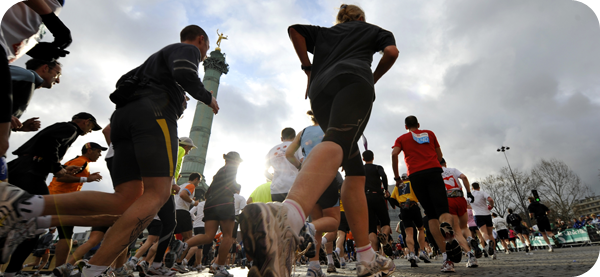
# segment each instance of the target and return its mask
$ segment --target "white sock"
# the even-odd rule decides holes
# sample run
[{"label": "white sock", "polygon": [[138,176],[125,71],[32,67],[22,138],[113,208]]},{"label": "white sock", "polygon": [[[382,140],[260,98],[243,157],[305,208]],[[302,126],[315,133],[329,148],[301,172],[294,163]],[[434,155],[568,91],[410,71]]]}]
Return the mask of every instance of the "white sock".
[{"label": "white sock", "polygon": [[131,258],[131,261],[135,263],[136,263],[140,260],[138,258],[134,256],[134,257]]},{"label": "white sock", "polygon": [[341,253],[341,251],[339,247],[335,249],[335,250],[339,256]]},{"label": "white sock", "polygon": [[446,261],[447,259],[447,255],[444,251],[444,253],[442,253],[443,261]]},{"label": "white sock", "polygon": [[314,268],[320,268],[320,264],[319,261],[310,261],[309,263],[309,267]]},{"label": "white sock", "polygon": [[82,275],[86,277],[91,277],[100,276],[107,268],[107,266],[99,266],[88,264],[84,266]]},{"label": "white sock", "polygon": [[52,216],[48,215],[46,216],[40,216],[36,218],[37,227],[45,229],[51,227],[51,222]]},{"label": "white sock", "polygon": [[304,225],[305,223],[306,217],[302,208],[298,203],[293,200],[287,199],[282,203],[288,208],[287,218],[291,228],[295,233],[299,233]]},{"label": "white sock", "polygon": [[345,263],[346,261],[344,257],[341,257],[341,259],[340,257],[341,263]]},{"label": "white sock", "polygon": [[161,267],[162,265],[162,263],[160,262],[153,262],[152,265],[152,267],[157,269]]},{"label": "white sock", "polygon": [[358,247],[356,248],[357,258],[358,261],[371,262],[375,256],[376,254],[370,244],[367,245],[362,247]]},{"label": "white sock", "polygon": [[321,240],[321,244],[323,245],[327,244],[327,239],[324,235]]},{"label": "white sock", "polygon": [[214,262],[211,266],[212,268],[217,269],[219,265],[218,265],[215,263]]},{"label": "white sock", "polygon": [[184,258],[182,261],[182,265],[187,265],[188,264],[188,260]]},{"label": "white sock", "polygon": [[327,254],[327,256],[328,264],[332,264],[334,263],[333,259],[333,255],[331,254]]},{"label": "white sock", "polygon": [[35,217],[41,216],[44,208],[45,199],[40,195],[35,195],[30,198],[26,200],[21,201],[17,206],[18,211],[21,215],[24,220],[28,220]]},{"label": "white sock", "polygon": [[184,242],[183,244],[182,251],[186,251],[188,248],[188,244]]}]

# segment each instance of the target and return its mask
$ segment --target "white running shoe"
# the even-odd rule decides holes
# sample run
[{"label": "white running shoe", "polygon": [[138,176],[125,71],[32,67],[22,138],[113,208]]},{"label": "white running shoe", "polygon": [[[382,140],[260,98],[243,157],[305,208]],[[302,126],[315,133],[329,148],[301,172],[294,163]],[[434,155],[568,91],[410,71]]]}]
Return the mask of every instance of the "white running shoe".
[{"label": "white running shoe", "polygon": [[360,277],[375,276],[379,276],[376,274],[383,273],[384,275],[388,275],[395,271],[395,266],[394,262],[390,259],[386,257],[376,254],[371,262],[367,262],[361,261],[357,263],[357,276]]},{"label": "white running shoe", "polygon": [[322,271],[320,267],[316,268],[311,267],[309,266],[307,270],[307,272],[306,277],[326,277],[326,276]]},{"label": "white running shoe", "polygon": [[426,251],[424,250],[423,249],[419,255],[419,259],[424,261],[426,263],[431,263],[430,259]]},{"label": "white running shoe", "polygon": [[472,253],[468,253],[467,256],[467,260],[466,267],[469,268],[473,268],[478,267],[478,263],[476,258],[474,254]]},{"label": "white running shoe", "polygon": [[216,269],[215,270],[214,277],[233,277],[233,275],[229,273],[225,267],[226,266],[220,266]]},{"label": "white running shoe", "polygon": [[336,268],[334,264],[328,264],[327,269],[327,273],[337,273],[337,272]]},{"label": "white running shoe", "polygon": [[160,268],[155,268],[152,266],[151,265],[147,271],[147,276],[174,276],[176,273],[176,271],[173,271],[163,265],[164,266],[158,267]]},{"label": "white running shoe", "polygon": [[186,273],[190,271],[186,268],[186,266],[182,264],[181,264],[175,264],[172,268],[172,270],[174,270],[180,273]]},{"label": "white running shoe", "polygon": [[243,240],[247,255],[253,258],[253,265],[260,269],[260,274],[264,276],[291,276],[293,260],[297,246],[300,242],[300,238],[298,234],[292,230],[287,218],[288,208],[283,203],[275,202],[268,203],[253,203],[246,206],[240,218],[240,223]]},{"label": "white running shoe", "polygon": [[408,261],[410,262],[411,267],[418,267],[417,262],[418,259],[417,258],[414,253],[410,252],[412,253],[409,253]]},{"label": "white running shoe", "polygon": [[165,255],[164,260],[165,266],[168,268],[173,268],[174,265],[177,259],[179,258],[183,251],[184,245],[185,243],[181,241],[174,238],[172,238],[169,245],[169,252]]},{"label": "white running shoe", "polygon": [[449,260],[445,260],[441,268],[441,272],[449,273],[450,272],[455,272],[454,265],[454,263],[453,262]]},{"label": "white running shoe", "polygon": [[[16,209],[16,207],[20,200],[29,198],[31,195],[25,191],[18,187],[10,184],[6,182],[0,182],[0,237],[4,238],[15,226],[19,222],[23,221],[23,219]],[[3,257],[2,260],[8,260],[8,257]]]},{"label": "white running shoe", "polygon": [[145,261],[140,261],[136,266],[136,270],[138,271],[138,275],[141,277],[145,277],[149,268],[149,264]]},{"label": "white running shoe", "polygon": [[64,264],[54,268],[52,272],[53,272],[54,276],[59,277],[69,277],[74,268],[74,266],[68,263],[67,263],[65,264]]}]

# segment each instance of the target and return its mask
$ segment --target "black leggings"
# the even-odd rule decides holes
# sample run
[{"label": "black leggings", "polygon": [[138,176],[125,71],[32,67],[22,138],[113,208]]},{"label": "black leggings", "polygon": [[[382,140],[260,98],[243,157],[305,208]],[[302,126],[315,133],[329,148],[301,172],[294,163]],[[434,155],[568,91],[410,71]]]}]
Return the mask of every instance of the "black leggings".
[{"label": "black leggings", "polygon": [[154,259],[154,262],[162,263],[166,250],[170,243],[171,239],[173,239],[173,233],[176,226],[175,206],[174,201],[174,197],[171,195],[168,200],[159,211],[157,215],[160,219],[162,224],[162,228],[157,248],[156,255]]},{"label": "black leggings", "polygon": [[439,219],[439,216],[445,213],[449,213],[449,208],[444,181],[441,175],[442,169],[440,168],[431,168],[433,169],[428,169],[414,173],[409,176],[412,186],[415,195],[419,201],[429,219]]},{"label": "black leggings", "polygon": [[311,100],[311,107],[316,119],[323,130],[325,134],[323,141],[331,141],[341,146],[343,150],[343,160],[341,165],[343,166],[347,176],[364,176],[365,172],[357,142],[360,138],[364,130],[369,119],[373,102],[375,98],[375,94],[373,86],[359,76],[351,74],[342,74],[332,79],[324,89]]}]

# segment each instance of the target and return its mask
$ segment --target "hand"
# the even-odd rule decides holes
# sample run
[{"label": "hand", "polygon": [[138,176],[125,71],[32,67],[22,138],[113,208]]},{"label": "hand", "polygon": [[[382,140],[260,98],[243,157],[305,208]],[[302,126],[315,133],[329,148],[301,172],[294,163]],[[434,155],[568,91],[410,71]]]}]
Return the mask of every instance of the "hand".
[{"label": "hand", "polygon": [[473,203],[474,201],[474,197],[471,192],[467,192],[467,198],[468,198],[470,199],[470,203]]},{"label": "hand", "polygon": [[490,205],[488,205],[488,210],[492,210],[493,207]]},{"label": "hand", "polygon": [[20,129],[20,131],[28,132],[29,131],[35,131],[39,130],[41,126],[41,122],[37,119],[39,119],[39,117],[33,117],[23,122],[23,126]]},{"label": "hand", "polygon": [[[219,110],[220,109],[217,101],[215,97],[213,95],[212,98],[210,105],[209,105],[212,109],[214,114],[217,114]],[[211,95],[213,92],[214,91],[211,91]]]},{"label": "hand", "polygon": [[200,203],[199,202],[198,200],[195,200],[194,206],[196,206]]},{"label": "hand", "polygon": [[58,178],[59,178],[67,174],[67,172],[64,168],[60,168],[62,169],[58,171],[59,172],[54,173],[54,176]]},{"label": "hand", "polygon": [[73,175],[73,174],[81,169],[81,167],[73,165],[70,165],[65,168],[67,174]]},{"label": "hand", "polygon": [[12,115],[11,122],[11,129],[16,130],[22,129],[23,125],[17,117],[13,116]]},{"label": "hand", "polygon": [[59,48],[51,43],[45,42],[40,42],[30,50],[26,54],[33,58],[42,60],[49,61],[57,59],[61,57],[67,57],[65,56],[71,52]]},{"label": "hand", "polygon": [[174,193],[179,193],[180,189],[180,187],[178,185],[174,184],[172,186],[172,190],[176,192]]},{"label": "hand", "polygon": [[72,40],[71,33],[69,29],[65,25],[56,15],[53,11],[50,14],[40,15],[42,21],[49,31],[53,34],[54,40],[52,44],[62,50],[66,48],[71,44]]},{"label": "hand", "polygon": [[405,188],[405,184],[400,180],[398,181],[396,181],[396,186],[399,188],[397,189],[403,190]]},{"label": "hand", "polygon": [[389,191],[386,190],[384,194],[385,199],[386,198],[389,198],[390,196],[390,195]]},{"label": "hand", "polygon": [[90,175],[87,179],[88,182],[98,181],[102,180],[102,176],[98,173],[100,172],[98,172],[94,173],[90,174]]}]

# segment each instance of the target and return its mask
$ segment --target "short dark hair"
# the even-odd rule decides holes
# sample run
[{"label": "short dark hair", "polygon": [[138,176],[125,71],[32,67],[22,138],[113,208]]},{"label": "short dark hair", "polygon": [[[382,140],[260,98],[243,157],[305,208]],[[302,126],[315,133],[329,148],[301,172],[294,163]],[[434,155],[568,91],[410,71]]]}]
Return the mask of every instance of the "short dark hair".
[{"label": "short dark hair", "polygon": [[508,213],[511,214],[513,213],[513,209],[509,208],[508,209]]},{"label": "short dark hair", "polygon": [[492,214],[493,217],[497,217],[498,216],[494,211]]},{"label": "short dark hair", "polygon": [[475,189],[480,189],[480,186],[478,182],[474,182],[470,185]]},{"label": "short dark hair", "polygon": [[405,118],[405,123],[406,127],[411,128],[417,128],[419,127],[419,123],[417,119],[414,115],[411,115]]},{"label": "short dark hair", "polygon": [[25,63],[26,69],[31,70],[36,70],[42,66],[44,65],[48,65],[49,68],[52,69],[56,66],[58,65],[62,65],[57,61],[55,60],[49,61],[38,59],[30,59]]},{"label": "short dark hair", "polygon": [[287,127],[282,130],[281,135],[282,139],[294,139],[296,137],[296,133],[294,129],[289,127]]},{"label": "short dark hair", "polygon": [[374,154],[371,150],[367,150],[363,152],[362,155],[364,161],[370,162],[374,160]]},{"label": "short dark hair", "polygon": [[530,202],[535,202],[535,198],[531,196],[529,196],[528,199]]},{"label": "short dark hair", "polygon": [[201,175],[198,173],[191,173],[189,176],[188,180],[191,181],[195,180],[196,179],[201,178]]},{"label": "short dark hair", "polygon": [[199,36],[204,36],[204,40],[207,42],[209,41],[208,37],[205,31],[200,27],[196,25],[189,25],[184,28],[180,33],[180,41],[184,41],[193,40],[197,38]]}]

